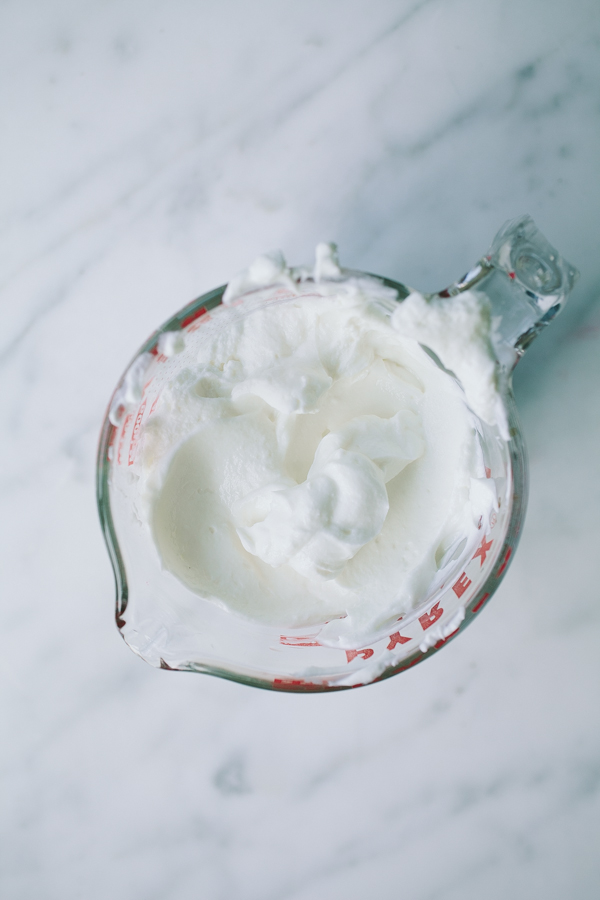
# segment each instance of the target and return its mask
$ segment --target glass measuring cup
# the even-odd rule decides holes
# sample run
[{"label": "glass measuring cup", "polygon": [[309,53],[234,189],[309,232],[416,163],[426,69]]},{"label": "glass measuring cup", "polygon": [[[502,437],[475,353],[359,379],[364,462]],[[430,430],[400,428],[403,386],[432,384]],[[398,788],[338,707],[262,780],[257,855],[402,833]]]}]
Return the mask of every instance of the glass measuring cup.
[{"label": "glass measuring cup", "polygon": [[[127,644],[146,661],[161,668],[209,673],[261,687],[303,692],[341,689],[371,682],[408,669],[438,649],[470,623],[498,588],[516,548],[525,512],[527,488],[526,457],[511,388],[511,375],[516,363],[536,335],[556,316],[578,273],[558,255],[527,216],[506,224],[496,237],[488,253],[461,279],[434,297],[447,299],[472,288],[488,295],[496,321],[495,343],[511,438],[506,442],[495,428],[478,419],[475,423],[485,469],[481,476],[494,480],[500,506],[487,523],[481,523],[476,542],[464,540],[449,559],[444,559],[437,578],[416,608],[375,636],[368,645],[343,650],[320,641],[318,628],[285,631],[244,619],[195,594],[162,567],[148,527],[136,515],[138,484],[134,470],[141,429],[152,415],[163,385],[192,360],[205,322],[218,315],[225,325],[248,313],[247,307],[222,307],[223,286],[203,295],[165,323],[142,347],[116,388],[101,433],[98,462],[98,506],[117,585],[117,624]],[[382,277],[382,283],[396,290],[400,304],[410,292],[401,284]],[[170,356],[165,348],[184,338],[185,350]],[[266,302],[286,303],[284,288]]]}]

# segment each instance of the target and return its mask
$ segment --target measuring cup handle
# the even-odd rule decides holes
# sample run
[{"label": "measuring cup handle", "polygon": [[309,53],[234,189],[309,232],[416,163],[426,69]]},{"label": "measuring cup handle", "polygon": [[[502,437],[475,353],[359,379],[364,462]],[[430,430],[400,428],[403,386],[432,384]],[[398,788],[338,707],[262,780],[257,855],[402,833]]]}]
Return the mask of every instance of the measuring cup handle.
[{"label": "measuring cup handle", "polygon": [[550,323],[563,306],[579,275],[578,271],[559,254],[538,229],[530,216],[523,216],[506,223],[496,235],[488,252],[464,277],[439,293],[439,297],[449,297],[468,290],[484,293],[491,303],[495,324],[494,342],[502,364],[510,371],[540,331]]}]

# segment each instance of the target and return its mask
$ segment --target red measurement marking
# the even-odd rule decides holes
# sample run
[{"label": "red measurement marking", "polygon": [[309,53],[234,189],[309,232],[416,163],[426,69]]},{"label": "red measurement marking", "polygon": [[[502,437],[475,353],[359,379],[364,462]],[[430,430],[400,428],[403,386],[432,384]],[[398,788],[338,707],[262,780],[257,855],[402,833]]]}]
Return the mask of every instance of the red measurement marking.
[{"label": "red measurement marking", "polygon": [[512,549],[510,546],[507,550],[502,563],[497,573],[497,577],[500,577],[506,568],[507,565],[512,553]]},{"label": "red measurement marking", "polygon": [[444,609],[439,607],[439,603],[435,603],[429,612],[419,617],[419,621],[423,630],[426,630],[430,627],[443,615]]},{"label": "red measurement marking", "polygon": [[491,515],[490,516],[490,526],[493,530],[497,522],[497,515],[495,511],[492,511]]},{"label": "red measurement marking", "polygon": [[132,414],[128,414],[125,419],[122,428],[121,437],[119,443],[117,455],[117,461],[118,465],[122,465],[122,455],[121,457],[125,436],[126,432],[130,422],[132,418]]},{"label": "red measurement marking", "polygon": [[394,649],[397,644],[404,644],[412,640],[410,637],[402,636],[398,631],[390,636],[390,642],[387,646],[387,649],[390,650]]},{"label": "red measurement marking", "polygon": [[487,554],[490,549],[492,545],[493,541],[486,542],[486,535],[484,534],[481,544],[474,554],[473,559],[480,557],[480,567],[482,567],[485,561]]},{"label": "red measurement marking", "polygon": [[[280,288],[274,292],[267,297],[269,301],[284,299],[291,299],[297,296],[296,294],[285,288]],[[312,294],[307,294],[302,296],[320,296],[312,292]]]},{"label": "red measurement marking", "polygon": [[465,592],[472,583],[472,582],[467,576],[464,571],[452,588],[459,599]]},{"label": "red measurement marking", "polygon": [[489,479],[491,478],[491,470],[490,468],[486,466],[485,469],[486,478]]},{"label": "red measurement marking", "polygon": [[437,650],[441,647],[454,636],[460,631],[461,626],[460,624],[457,628],[445,637],[436,642],[433,649]]},{"label": "red measurement marking", "polygon": [[414,666],[420,662],[422,658],[422,657],[414,660],[404,665],[396,671],[400,672],[404,671]]},{"label": "red measurement marking", "polygon": [[488,599],[489,599],[490,595],[489,593],[486,593],[477,603],[472,609],[472,613],[477,613],[483,606]]},{"label": "red measurement marking", "polygon": [[157,395],[153,402],[149,412],[149,416],[151,416],[154,412],[156,408],[159,398],[160,394],[158,395]]},{"label": "red measurement marking", "polygon": [[319,642],[312,639],[313,636],[309,635],[305,636],[290,636],[280,635],[280,643],[283,645],[295,647],[316,647],[320,646]]},{"label": "red measurement marking", "polygon": [[211,318],[207,312],[204,317],[193,323],[188,327],[187,332],[189,334],[194,332],[200,328],[203,324]]},{"label": "red measurement marking", "polygon": [[142,421],[146,406],[146,399],[144,399],[140,407],[133,427],[129,451],[128,462],[129,466],[133,465],[135,458],[135,452],[141,428]]},{"label": "red measurement marking", "polygon": [[359,656],[366,660],[370,658],[374,653],[373,649],[368,648],[361,650],[346,650],[347,662],[349,663]]},{"label": "red measurement marking", "polygon": [[309,682],[302,679],[275,678],[272,684],[275,689],[284,689],[288,687],[300,687],[304,689],[304,691],[319,691],[328,686],[328,682],[325,680],[320,683]]},{"label": "red measurement marking", "polygon": [[182,330],[202,316],[207,312],[206,307],[201,307],[186,317],[181,323]]}]

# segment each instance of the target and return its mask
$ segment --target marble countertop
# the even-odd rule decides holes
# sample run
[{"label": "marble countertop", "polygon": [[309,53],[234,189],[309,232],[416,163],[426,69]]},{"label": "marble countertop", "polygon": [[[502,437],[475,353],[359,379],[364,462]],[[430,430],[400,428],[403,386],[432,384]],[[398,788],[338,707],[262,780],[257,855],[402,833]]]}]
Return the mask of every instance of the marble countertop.
[{"label": "marble countertop", "polygon": [[[121,0],[5,0],[0,6],[0,455],[2,643],[2,774],[0,894],[8,900],[328,900],[364,898],[427,900],[589,900],[598,896],[600,869],[600,608],[596,559],[600,540],[600,11],[596,0],[365,0],[289,3],[278,0]],[[549,239],[582,271],[580,281],[562,317],[535,343],[517,369],[515,386],[531,460],[530,506],[521,545],[502,587],[474,625],[426,663],[378,685],[338,694],[299,696],[266,692],[209,677],[153,670],[127,649],[113,623],[114,584],[94,505],[94,464],[99,427],[115,382],[143,339],[175,310],[227,278],[264,250],[280,247],[294,264],[310,259],[317,240],[336,240],[344,263],[433,291],[454,280],[475,262],[505,219],[529,212]]]}]

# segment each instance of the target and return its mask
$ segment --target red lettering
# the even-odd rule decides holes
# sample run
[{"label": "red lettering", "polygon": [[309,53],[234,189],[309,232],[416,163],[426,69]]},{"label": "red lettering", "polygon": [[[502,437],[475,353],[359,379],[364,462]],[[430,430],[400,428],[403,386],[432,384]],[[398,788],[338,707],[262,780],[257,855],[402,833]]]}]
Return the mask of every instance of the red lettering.
[{"label": "red lettering", "polygon": [[398,631],[390,636],[390,642],[387,646],[387,650],[392,650],[398,644],[404,644],[410,641],[411,639],[410,637],[402,636]]},{"label": "red lettering", "polygon": [[486,542],[486,535],[484,534],[480,547],[478,548],[473,557],[473,559],[480,557],[480,566],[482,567],[485,561],[487,554],[490,549],[492,545],[493,541]]},{"label": "red lettering", "polygon": [[419,621],[423,630],[427,630],[430,627],[443,615],[444,609],[439,607],[439,603],[435,603],[429,612],[419,617]]},{"label": "red lettering", "polygon": [[373,649],[368,648],[361,650],[346,650],[347,662],[350,663],[356,658],[360,656],[365,660],[369,659],[374,653]]},{"label": "red lettering", "polygon": [[453,590],[459,599],[461,597],[472,583],[472,582],[467,576],[465,572],[463,572],[457,581],[453,586]]}]

